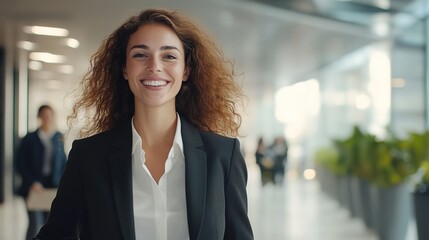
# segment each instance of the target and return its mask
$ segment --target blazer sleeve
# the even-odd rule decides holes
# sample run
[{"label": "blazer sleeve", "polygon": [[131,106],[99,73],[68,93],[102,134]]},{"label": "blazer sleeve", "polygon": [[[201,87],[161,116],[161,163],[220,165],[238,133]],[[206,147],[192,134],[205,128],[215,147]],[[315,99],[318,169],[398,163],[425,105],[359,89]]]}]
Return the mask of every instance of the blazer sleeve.
[{"label": "blazer sleeve", "polygon": [[34,239],[49,240],[70,240],[79,239],[80,225],[83,213],[83,186],[81,180],[79,166],[79,162],[81,159],[78,155],[79,150],[76,150],[77,146],[76,141],[75,141],[69,155],[69,160],[68,160],[58,188],[57,194],[51,206],[51,210],[46,224],[41,229]]},{"label": "blazer sleeve", "polygon": [[240,144],[238,139],[234,139],[234,146],[231,158],[230,168],[228,172],[225,187],[225,200],[226,222],[224,239],[231,240],[249,240],[253,239],[253,235],[251,225],[248,216],[246,187],[247,179],[247,170],[245,162],[240,150]]}]

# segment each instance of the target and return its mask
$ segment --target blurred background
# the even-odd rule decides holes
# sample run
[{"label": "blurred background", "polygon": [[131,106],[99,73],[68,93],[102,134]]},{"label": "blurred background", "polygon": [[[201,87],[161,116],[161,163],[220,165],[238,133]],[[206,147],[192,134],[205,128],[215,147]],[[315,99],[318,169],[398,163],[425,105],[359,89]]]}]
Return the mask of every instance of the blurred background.
[{"label": "blurred background", "polygon": [[[44,103],[55,108],[59,130],[68,134],[65,143],[67,153],[77,133],[69,130],[66,121],[74,100],[74,90],[89,66],[89,59],[103,40],[127,18],[145,8],[160,7],[180,10],[195,20],[214,36],[228,58],[234,61],[237,73],[242,73],[238,79],[248,99],[242,110],[243,120],[241,141],[249,173],[248,190],[250,218],[254,229],[255,239],[331,240],[342,239],[420,240],[429,238],[419,225],[429,223],[422,215],[428,215],[429,199],[424,180],[429,158],[428,109],[429,51],[429,0],[193,0],[173,1],[125,0],[77,0],[73,1],[55,0],[0,0],[0,239],[24,239],[27,217],[23,200],[14,194],[19,177],[14,170],[14,157],[17,144],[26,133],[37,128],[37,108]],[[281,160],[283,169],[277,175],[272,162],[277,148],[271,145],[278,136],[286,141],[287,156]],[[265,162],[257,161],[255,154],[261,137],[265,145],[263,152]]]}]

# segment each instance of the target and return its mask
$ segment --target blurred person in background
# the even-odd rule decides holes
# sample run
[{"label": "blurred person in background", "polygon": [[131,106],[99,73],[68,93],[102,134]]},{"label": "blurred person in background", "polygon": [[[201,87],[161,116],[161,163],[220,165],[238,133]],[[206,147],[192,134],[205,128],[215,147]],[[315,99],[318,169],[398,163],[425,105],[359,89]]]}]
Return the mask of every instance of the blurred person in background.
[{"label": "blurred person in background", "polygon": [[255,158],[256,162],[260,169],[261,177],[261,182],[263,186],[269,182],[273,182],[273,172],[272,172],[274,164],[274,161],[270,156],[267,146],[264,141],[263,137],[259,137],[258,139],[257,148],[255,154]]},{"label": "blurred person in background", "polygon": [[[26,199],[31,192],[40,192],[47,188],[57,188],[66,162],[66,156],[63,143],[63,135],[56,128],[54,112],[53,108],[48,105],[41,105],[38,110],[37,116],[40,122],[39,128],[35,131],[27,134],[21,141],[18,147],[16,161],[17,170],[21,177],[21,185],[17,193]],[[29,221],[26,237],[27,240],[32,239],[46,221],[49,212],[31,210],[27,209]]]},{"label": "blurred person in background", "polygon": [[232,64],[224,59],[222,51],[217,47],[212,38],[186,17],[178,12],[160,9],[148,9],[130,18],[110,35],[91,59],[91,68],[82,81],[83,91],[74,108],[71,119],[78,119],[78,113],[87,112],[90,120],[82,133],[85,138],[74,141],[64,173],[46,225],[39,232],[36,239],[52,240],[61,239],[111,239],[120,240],[143,239],[166,240],[186,239],[223,240],[252,240],[253,235],[247,212],[247,195],[246,191],[247,171],[237,136],[242,119],[235,108],[242,95],[240,86],[234,81],[235,76]]},{"label": "blurred person in background", "polygon": [[286,140],[283,136],[277,136],[274,140],[273,144],[270,147],[270,152],[274,161],[273,172],[273,182],[280,185],[283,183],[285,174],[285,170],[287,162],[288,146]]}]

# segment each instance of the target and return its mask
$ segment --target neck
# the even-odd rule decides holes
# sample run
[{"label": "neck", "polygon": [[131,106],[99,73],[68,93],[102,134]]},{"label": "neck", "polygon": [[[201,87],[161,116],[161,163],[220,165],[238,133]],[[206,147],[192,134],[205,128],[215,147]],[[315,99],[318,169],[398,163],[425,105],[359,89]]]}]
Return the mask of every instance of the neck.
[{"label": "neck", "polygon": [[159,109],[155,108],[151,109],[141,109],[136,109],[133,122],[136,129],[142,140],[143,146],[149,147],[158,146],[162,145],[167,144],[171,145],[173,141],[176,128],[177,120],[177,115],[174,108],[172,111],[165,111],[165,109]]}]

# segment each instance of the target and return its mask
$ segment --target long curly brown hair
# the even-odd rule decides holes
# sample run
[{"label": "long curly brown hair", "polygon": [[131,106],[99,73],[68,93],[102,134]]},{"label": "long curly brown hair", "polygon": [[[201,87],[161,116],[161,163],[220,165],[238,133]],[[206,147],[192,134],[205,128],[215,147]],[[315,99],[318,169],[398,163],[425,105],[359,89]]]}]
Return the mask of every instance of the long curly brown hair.
[{"label": "long curly brown hair", "polygon": [[130,18],[109,36],[104,41],[100,48],[91,58],[90,69],[84,76],[81,83],[82,90],[72,110],[72,114],[68,118],[70,127],[82,114],[86,119],[86,124],[80,131],[81,136],[87,136],[108,130],[125,121],[129,121],[134,114],[134,98],[127,81],[125,81],[123,74],[126,58],[126,49],[130,35],[136,32],[138,28],[144,24],[154,23],[166,25],[174,31],[183,44],[185,51],[185,61],[190,70],[188,81],[185,81],[176,98],[176,111],[199,129],[213,132],[227,136],[237,136],[242,120],[237,108],[237,104],[242,103],[243,96],[241,86],[235,82],[235,75],[233,63],[227,60],[210,35],[203,31],[189,19],[178,12],[161,9],[150,9],[141,12],[137,15]]}]

